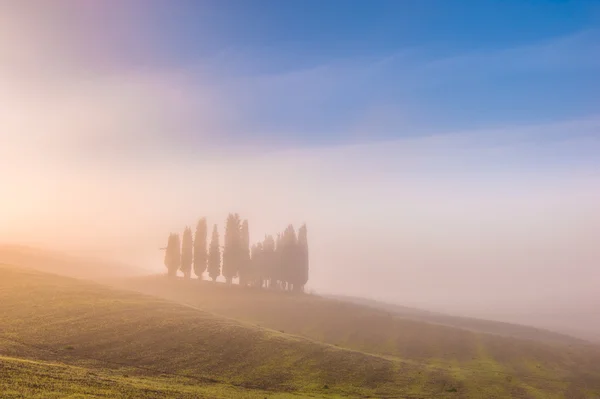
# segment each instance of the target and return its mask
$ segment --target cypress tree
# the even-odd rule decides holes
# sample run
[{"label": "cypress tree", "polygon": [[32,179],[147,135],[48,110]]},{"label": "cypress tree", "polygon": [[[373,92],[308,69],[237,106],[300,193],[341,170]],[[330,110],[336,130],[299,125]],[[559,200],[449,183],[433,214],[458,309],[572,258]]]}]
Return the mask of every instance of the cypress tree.
[{"label": "cypress tree", "polygon": [[308,281],[309,269],[309,254],[308,249],[307,230],[306,223],[299,228],[298,234],[298,274],[298,287],[294,287],[299,291],[304,291],[304,287]]},{"label": "cypress tree", "polygon": [[190,278],[193,259],[193,244],[192,231],[190,227],[186,227],[184,231],[182,239],[181,258],[181,263],[180,268],[184,275],[184,278]]},{"label": "cypress tree", "polygon": [[208,254],[208,268],[207,266],[209,276],[214,282],[221,273],[221,255],[219,241],[219,237],[216,223],[213,228],[212,236]]},{"label": "cypress tree", "polygon": [[283,246],[282,235],[278,233],[277,235],[273,257],[271,267],[271,286],[276,289],[283,289]]},{"label": "cypress tree", "polygon": [[263,283],[264,257],[262,243],[258,243],[253,245],[251,249],[250,268],[251,270],[249,274],[253,286],[262,287]]},{"label": "cypress tree", "polygon": [[275,273],[274,268],[276,266],[275,251],[275,242],[272,236],[268,234],[265,238],[262,245],[262,252],[261,273],[260,271],[261,276],[264,281],[264,287],[274,287],[274,277]]},{"label": "cypress tree", "polygon": [[222,272],[228,284],[231,284],[233,278],[238,276],[241,257],[241,236],[240,232],[241,228],[239,215],[229,213],[226,224],[225,238],[223,256],[223,268]]},{"label": "cypress tree", "polygon": [[179,268],[181,263],[180,245],[179,234],[172,233],[169,235],[167,247],[165,253],[164,263],[168,270],[168,275],[171,277],[175,277]]},{"label": "cypress tree", "polygon": [[257,282],[259,278],[257,258],[257,244],[252,244],[250,248],[249,272],[250,278],[250,284],[254,286],[255,285],[257,285]]},{"label": "cypress tree", "polygon": [[202,279],[202,275],[207,267],[207,225],[206,218],[201,218],[198,222],[196,228],[194,239],[194,258],[193,262],[194,272],[199,279]]},{"label": "cypress tree", "polygon": [[289,225],[284,232],[282,238],[282,275],[284,283],[284,289],[291,290],[296,283],[297,285],[296,261],[297,257],[296,256],[297,240],[295,231],[293,226]]},{"label": "cypress tree", "polygon": [[250,264],[249,241],[249,229],[248,222],[245,218],[240,228],[240,242],[238,267],[239,281],[239,285],[246,285],[251,281]]},{"label": "cypress tree", "polygon": [[164,264],[168,271],[169,271],[170,267],[170,247],[172,239],[171,240],[172,233],[170,233],[168,238],[167,245],[164,249]]}]

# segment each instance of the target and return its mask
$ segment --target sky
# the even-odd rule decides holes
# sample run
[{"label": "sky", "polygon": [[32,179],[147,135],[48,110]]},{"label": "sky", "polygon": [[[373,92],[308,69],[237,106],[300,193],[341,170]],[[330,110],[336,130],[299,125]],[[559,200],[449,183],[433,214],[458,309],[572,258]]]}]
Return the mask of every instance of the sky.
[{"label": "sky", "polygon": [[0,0],[0,241],[41,246],[123,260],[163,272],[161,248],[170,231],[179,231],[204,216],[221,228],[228,212],[234,211],[249,219],[252,241],[284,229],[288,223],[308,223],[311,269],[310,288],[322,292],[358,295],[442,311],[515,320],[541,314],[589,319],[593,309],[600,309],[600,251],[596,243],[600,230],[600,4],[595,1],[339,1],[183,1]]}]

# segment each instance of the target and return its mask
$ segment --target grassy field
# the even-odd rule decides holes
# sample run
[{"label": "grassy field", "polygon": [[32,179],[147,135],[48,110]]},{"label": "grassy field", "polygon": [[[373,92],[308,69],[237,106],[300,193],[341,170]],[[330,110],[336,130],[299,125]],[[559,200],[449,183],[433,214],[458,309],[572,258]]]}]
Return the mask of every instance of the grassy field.
[{"label": "grassy field", "polygon": [[405,318],[469,330],[471,331],[487,333],[509,337],[539,341],[550,343],[556,343],[570,345],[578,345],[587,343],[580,339],[567,335],[530,326],[465,317],[455,316],[397,305],[357,297],[335,296],[331,296],[330,298],[378,309],[384,310],[395,315]]},{"label": "grassy field", "polygon": [[[146,295],[105,287],[92,283],[19,268],[0,266],[0,397],[173,397],[258,398],[263,397],[494,398],[591,398],[600,396],[600,358],[590,351],[502,338],[440,326],[427,325],[437,331],[422,331],[422,337],[405,324],[386,332],[380,343],[381,328],[391,326],[375,324],[379,317],[396,318],[368,307],[364,314],[312,315],[303,307],[297,304],[324,301],[316,297],[264,292],[179,280],[149,279],[166,291],[172,289],[195,298],[196,304],[211,308],[211,312]],[[273,314],[256,324],[256,307]],[[347,330],[353,324],[343,320],[356,317],[362,327],[355,331]],[[269,320],[280,320],[287,327],[269,326]],[[324,321],[329,316],[331,323],[319,327],[315,320]],[[426,353],[421,352],[426,342],[433,347]],[[351,306],[334,300],[335,306]],[[299,319],[296,332],[292,319]],[[410,348],[410,340],[415,340],[415,348]]]},{"label": "grassy field", "polygon": [[[340,395],[353,397],[372,396],[395,397],[414,392],[429,396],[453,397],[454,382],[447,372],[403,363],[390,359],[338,348],[276,331],[249,325],[160,299],[116,290],[78,280],[10,267],[0,267],[0,352],[3,356],[47,362],[57,362],[102,372],[115,371],[132,377],[169,376],[193,380],[196,385],[209,387],[215,384],[237,389],[302,396],[333,397]],[[27,390],[26,380],[19,382],[2,368],[0,376],[4,385],[15,384]],[[47,387],[41,383],[35,383],[41,395]]]},{"label": "grassy field", "polygon": [[[598,347],[563,335],[528,327],[470,319],[450,318],[447,325],[442,325],[443,317],[437,324],[417,313],[411,318],[397,316],[393,311],[310,295],[298,295],[260,290],[182,279],[169,280],[161,276],[127,279],[127,287],[170,299],[221,315],[333,345],[425,367],[436,367],[443,370],[462,386],[462,392],[477,397],[480,387],[497,386],[496,395],[510,397],[522,387],[532,397],[578,397],[581,388],[587,386],[597,390],[600,382],[600,352]],[[588,389],[582,397],[594,397]],[[493,334],[477,332],[478,327],[481,331],[497,332]],[[464,322],[465,328],[455,328]],[[526,337],[531,339],[519,339],[514,336]]]},{"label": "grassy field", "polygon": [[[298,398],[298,394],[281,392],[277,393],[244,388],[220,383],[198,383],[196,379],[172,375],[158,374],[134,375],[136,369],[112,369],[97,365],[93,367],[74,366],[61,363],[29,360],[0,356],[0,394],[3,399],[26,398],[44,399],[101,397],[106,398],[142,398],[147,399],[172,398],[190,399],[211,398],[236,398],[247,399],[278,398],[283,399]],[[339,396],[325,394],[311,396],[318,398],[334,398]]]}]

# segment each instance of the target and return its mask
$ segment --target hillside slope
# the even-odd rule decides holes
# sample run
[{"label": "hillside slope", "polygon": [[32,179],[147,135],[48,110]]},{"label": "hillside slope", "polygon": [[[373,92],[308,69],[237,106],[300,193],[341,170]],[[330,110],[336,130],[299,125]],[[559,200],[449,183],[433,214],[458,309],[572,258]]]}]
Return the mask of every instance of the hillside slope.
[{"label": "hillside slope", "polygon": [[[87,388],[77,375],[90,372],[123,385],[124,391],[152,385],[149,389],[164,393],[164,397],[185,397],[182,385],[196,389],[197,397],[227,397],[256,397],[258,391],[266,397],[284,397],[288,395],[323,397],[482,398],[585,398],[600,394],[600,373],[594,356],[547,349],[553,355],[543,364],[532,363],[532,348],[524,359],[529,363],[510,363],[516,358],[496,359],[488,355],[497,349],[483,339],[477,341],[478,353],[473,359],[464,360],[460,353],[444,359],[374,355],[315,342],[308,339],[240,322],[154,297],[112,289],[88,282],[11,267],[0,267],[0,356],[35,360],[26,370],[32,377],[24,380],[6,367],[0,368],[0,382],[12,391],[28,389],[43,393],[45,389],[60,389],[45,381],[43,376],[54,373],[46,362],[62,363],[88,370],[84,372],[70,370],[53,378],[66,379],[57,385],[69,385],[75,393]],[[158,280],[182,291],[185,287],[198,289],[203,285],[177,280],[166,282]],[[264,296],[261,303],[286,303],[282,296]],[[357,341],[352,331],[341,332],[348,334],[350,344]],[[239,296],[248,299],[248,293],[239,290]],[[233,296],[232,287],[216,287],[227,290]],[[362,330],[374,328],[366,323]],[[572,362],[569,368],[562,360]]]},{"label": "hillside slope", "polygon": [[[533,384],[554,379],[564,392],[581,385],[597,386],[600,382],[600,354],[599,347],[556,334],[558,338],[552,343],[506,337],[399,317],[390,312],[356,304],[309,295],[299,295],[181,279],[168,279],[162,276],[128,279],[126,284],[133,289],[185,303],[208,311],[342,347],[394,358],[420,365],[442,367],[458,378],[461,373],[476,370],[502,378],[519,378]],[[546,332],[545,338],[554,338],[553,333]],[[576,397],[574,392],[569,392],[568,398]],[[538,330],[523,327],[526,331],[533,332]],[[468,375],[469,382],[473,382],[473,375]]]},{"label": "hillside slope", "polygon": [[117,262],[79,257],[56,251],[18,245],[14,245],[0,244],[0,264],[9,265],[16,265],[55,274],[72,277],[96,280],[109,278],[145,275],[144,271],[129,265],[125,265]]},{"label": "hillside slope", "polygon": [[0,355],[44,361],[58,361],[77,366],[119,370],[133,376],[153,374],[190,378],[200,385],[222,384],[234,387],[273,392],[302,392],[321,395],[341,394],[354,396],[375,395],[401,395],[415,393],[426,395],[445,395],[455,382],[446,371],[435,369],[425,369],[418,366],[316,343],[309,340],[247,325],[163,300],[133,293],[123,292],[78,280],[12,267],[0,267]]},{"label": "hillside slope", "polygon": [[403,318],[437,324],[464,329],[477,332],[481,332],[522,339],[528,339],[550,343],[554,343],[570,345],[581,345],[589,344],[589,342],[567,335],[534,327],[511,323],[480,319],[469,317],[456,316],[393,304],[362,298],[346,296],[328,296],[330,298],[365,306],[386,311]]},{"label": "hillside slope", "polygon": [[[132,375],[126,370],[114,370],[97,365],[93,367],[74,366],[62,363],[43,361],[36,361],[0,356],[0,398],[5,399],[35,399],[92,398],[147,399],[159,399],[166,398],[189,399],[243,398],[248,399],[278,398],[283,399],[298,398],[292,393],[277,393],[248,389],[220,383],[200,384],[193,378],[161,374],[141,375]],[[326,398],[333,396],[325,394],[313,397]]]}]

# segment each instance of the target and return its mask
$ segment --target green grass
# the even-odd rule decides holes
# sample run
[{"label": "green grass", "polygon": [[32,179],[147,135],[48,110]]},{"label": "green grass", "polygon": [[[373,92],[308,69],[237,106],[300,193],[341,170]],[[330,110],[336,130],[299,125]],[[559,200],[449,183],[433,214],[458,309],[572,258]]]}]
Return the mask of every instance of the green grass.
[{"label": "green grass", "polygon": [[[164,375],[191,379],[200,385],[217,384],[252,390],[305,395],[390,396],[403,394],[406,384],[420,371],[417,365],[403,365],[399,368],[396,361],[355,351],[346,350],[272,330],[249,325],[153,297],[111,289],[83,281],[14,268],[0,267],[0,355],[61,363],[103,371],[125,369],[129,376]],[[443,387],[432,378],[422,383],[421,392],[427,395],[443,393]]]},{"label": "green grass", "polygon": [[[17,268],[0,266],[0,379],[1,397],[174,397],[247,398],[262,397],[485,398],[522,398],[549,397],[582,398],[600,396],[600,366],[593,352],[485,335],[431,324],[405,324],[384,312],[314,297],[265,292],[162,278],[145,280],[146,288],[162,287],[164,295],[186,295],[188,306],[151,296],[114,289],[83,281]],[[544,369],[531,370],[532,361],[544,364]],[[200,304],[212,312],[198,310]]]},{"label": "green grass", "polygon": [[[484,393],[497,397],[535,397],[539,394],[570,397],[590,397],[589,389],[584,396],[578,395],[587,387],[596,393],[600,384],[600,348],[574,339],[528,327],[489,322],[478,323],[471,319],[466,319],[464,329],[455,327],[464,320],[447,320],[452,326],[418,320],[394,315],[391,311],[353,303],[310,295],[299,295],[238,287],[194,280],[166,279],[162,275],[121,281],[126,287],[170,299],[221,315],[333,345],[376,355],[410,364],[426,367],[433,373],[431,366],[442,373],[441,379],[449,378],[460,387],[460,393],[478,397]],[[498,335],[472,331],[479,325],[486,331],[497,331]],[[514,334],[534,338],[539,330],[540,340],[514,338]],[[417,375],[416,380],[423,380],[423,375]]]},{"label": "green grass", "polygon": [[[248,399],[277,398],[283,399],[298,398],[298,394],[294,393],[272,392],[248,389],[220,383],[200,384],[194,379],[176,376],[156,375],[130,375],[128,370],[117,370],[105,368],[87,368],[58,363],[26,360],[0,356],[0,395],[3,399],[18,398],[37,398],[41,399],[102,397],[107,398],[163,398],[167,397],[186,398],[244,398]],[[335,395],[319,394],[312,396],[318,398],[335,398]]]}]

